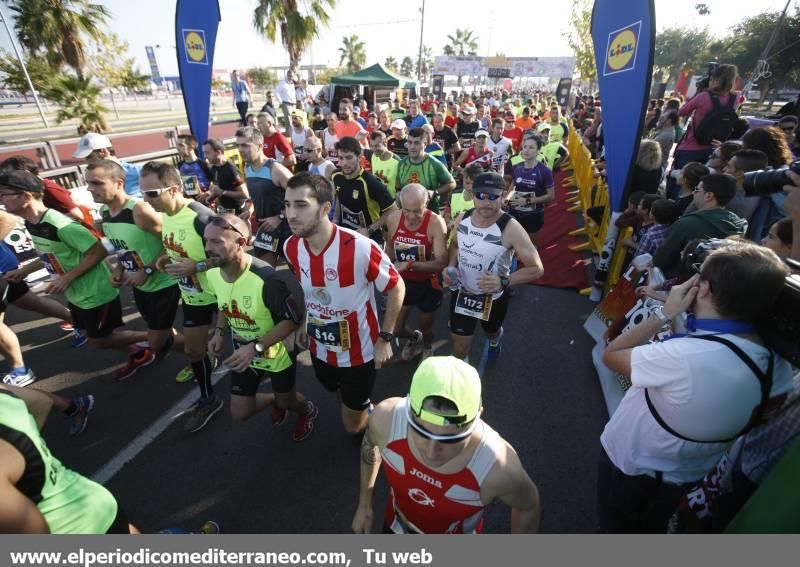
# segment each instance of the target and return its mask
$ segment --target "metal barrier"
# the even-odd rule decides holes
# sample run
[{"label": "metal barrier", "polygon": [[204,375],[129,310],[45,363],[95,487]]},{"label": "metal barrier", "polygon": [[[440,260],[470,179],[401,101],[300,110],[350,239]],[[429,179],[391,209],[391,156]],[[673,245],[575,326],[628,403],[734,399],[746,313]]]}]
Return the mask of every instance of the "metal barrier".
[{"label": "metal barrier", "polygon": [[6,146],[0,146],[5,154],[6,151],[21,152],[35,150],[39,163],[40,169],[50,169],[60,167],[61,163],[53,147],[47,142],[37,142],[4,147]]}]

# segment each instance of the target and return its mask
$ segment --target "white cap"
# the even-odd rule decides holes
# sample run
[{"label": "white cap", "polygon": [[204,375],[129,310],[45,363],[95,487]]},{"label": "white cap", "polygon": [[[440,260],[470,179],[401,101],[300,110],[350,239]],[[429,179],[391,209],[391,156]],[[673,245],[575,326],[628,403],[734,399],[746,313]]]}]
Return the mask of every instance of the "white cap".
[{"label": "white cap", "polygon": [[487,130],[483,129],[478,129],[475,133],[474,137],[477,138],[481,136],[489,137],[489,133]]},{"label": "white cap", "polygon": [[92,151],[112,147],[111,141],[108,137],[97,133],[86,133],[80,140],[77,148],[73,155],[74,158],[86,158]]},{"label": "white cap", "polygon": [[402,119],[395,119],[391,124],[391,128],[396,129],[405,129],[407,126],[406,122]]}]

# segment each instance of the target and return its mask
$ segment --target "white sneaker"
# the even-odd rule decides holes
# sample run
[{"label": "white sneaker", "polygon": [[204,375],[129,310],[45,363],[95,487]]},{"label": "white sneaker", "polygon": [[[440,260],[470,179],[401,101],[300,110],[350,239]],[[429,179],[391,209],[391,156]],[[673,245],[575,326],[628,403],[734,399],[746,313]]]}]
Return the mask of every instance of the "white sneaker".
[{"label": "white sneaker", "polygon": [[411,339],[408,340],[401,352],[401,360],[407,361],[422,352],[423,340],[422,332],[418,330],[414,330]]},{"label": "white sneaker", "polygon": [[19,374],[10,373],[5,375],[2,380],[4,384],[19,387],[24,387],[34,382],[35,380],[35,375],[31,369],[27,368],[26,372]]}]

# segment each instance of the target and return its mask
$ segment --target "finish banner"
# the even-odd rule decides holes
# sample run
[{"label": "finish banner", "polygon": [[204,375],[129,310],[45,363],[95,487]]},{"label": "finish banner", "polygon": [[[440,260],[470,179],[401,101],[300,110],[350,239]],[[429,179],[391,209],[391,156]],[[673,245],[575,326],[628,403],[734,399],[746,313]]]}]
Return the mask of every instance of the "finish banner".
[{"label": "finish banner", "polygon": [[178,0],[176,10],[176,40],[178,64],[181,85],[188,121],[192,134],[198,141],[197,153],[202,158],[202,145],[208,136],[212,74],[215,44],[218,26],[221,18],[218,0]]},{"label": "finish banner", "polygon": [[591,28],[603,115],[603,130],[611,212],[623,209],[625,204],[621,202],[637,152],[648,101],[652,72],[655,37],[655,13],[653,0],[596,0],[593,8]]}]

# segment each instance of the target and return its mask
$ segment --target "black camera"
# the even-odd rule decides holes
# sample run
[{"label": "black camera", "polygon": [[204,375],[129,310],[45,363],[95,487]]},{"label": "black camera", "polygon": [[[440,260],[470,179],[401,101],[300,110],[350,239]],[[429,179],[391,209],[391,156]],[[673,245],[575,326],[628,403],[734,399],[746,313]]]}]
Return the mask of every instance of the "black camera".
[{"label": "black camera", "polygon": [[717,68],[719,64],[716,62],[710,62],[706,64],[706,75],[702,78],[697,81],[696,87],[697,91],[705,90],[709,89],[710,81],[711,76]]},{"label": "black camera", "polygon": [[800,175],[800,158],[789,165],[774,169],[768,169],[749,172],[744,174],[743,185],[746,196],[758,196],[781,192],[784,186],[793,184],[787,174],[788,170]]}]

